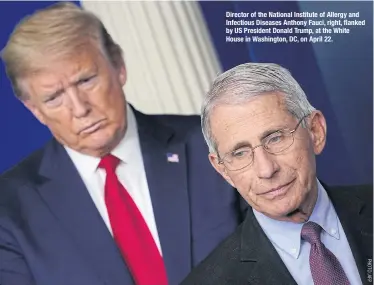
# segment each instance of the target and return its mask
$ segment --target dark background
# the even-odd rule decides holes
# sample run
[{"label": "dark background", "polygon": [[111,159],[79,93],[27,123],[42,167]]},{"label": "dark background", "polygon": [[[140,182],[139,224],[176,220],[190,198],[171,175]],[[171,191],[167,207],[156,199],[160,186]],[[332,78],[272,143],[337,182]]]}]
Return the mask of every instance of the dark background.
[{"label": "dark background", "polygon": [[[353,184],[372,183],[373,177],[373,2],[322,1],[312,2],[303,2],[279,1],[275,2],[261,1],[240,2],[230,1],[223,2],[201,1],[200,4],[215,47],[224,70],[245,62],[275,62],[289,69],[306,93],[312,105],[324,113],[328,123],[328,139],[324,153],[317,158],[319,178],[329,184]],[[332,44],[314,44],[308,43],[296,44],[250,43],[225,43],[225,15],[227,11],[236,12],[270,11],[349,12],[360,12],[360,20],[366,20],[365,27],[352,27],[350,34],[337,36]],[[33,117],[14,96],[1,62],[0,71],[1,88],[0,99],[0,122],[2,123],[0,131],[0,173],[14,165],[34,150],[42,146],[51,136],[48,130],[37,122]],[[37,9],[51,4],[53,2],[0,2],[0,17],[2,24],[0,32],[0,48],[3,48],[10,33],[19,19]]]}]

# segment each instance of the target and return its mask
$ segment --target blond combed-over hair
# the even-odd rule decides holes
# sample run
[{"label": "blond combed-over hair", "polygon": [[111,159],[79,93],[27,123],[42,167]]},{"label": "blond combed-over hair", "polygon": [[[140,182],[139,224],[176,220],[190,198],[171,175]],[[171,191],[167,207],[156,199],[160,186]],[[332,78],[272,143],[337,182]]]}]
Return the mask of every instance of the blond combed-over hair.
[{"label": "blond combed-over hair", "polygon": [[1,53],[1,57],[4,62],[7,75],[12,85],[15,94],[18,98],[23,99],[28,98],[21,85],[21,79],[33,74],[46,67],[52,64],[54,60],[67,58],[75,54],[87,45],[90,41],[94,41],[102,50],[115,67],[123,63],[122,55],[122,51],[119,45],[113,41],[100,19],[92,13],[70,2],[60,2],[38,11],[22,19],[15,28]]}]

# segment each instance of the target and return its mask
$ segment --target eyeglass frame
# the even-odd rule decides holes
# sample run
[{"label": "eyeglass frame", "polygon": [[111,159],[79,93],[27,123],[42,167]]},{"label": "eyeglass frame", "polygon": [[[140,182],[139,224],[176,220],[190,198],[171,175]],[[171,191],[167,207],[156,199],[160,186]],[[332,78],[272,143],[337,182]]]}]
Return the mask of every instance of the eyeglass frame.
[{"label": "eyeglass frame", "polygon": [[[253,163],[254,159],[254,150],[257,148],[262,146],[266,152],[270,153],[268,154],[273,154],[275,155],[281,153],[289,148],[293,145],[294,141],[294,134],[297,130],[303,120],[311,114],[306,114],[308,115],[304,115],[299,121],[293,130],[289,131],[286,129],[281,129],[274,132],[275,133],[281,131],[287,131],[292,138],[292,143],[287,147],[281,151],[276,153],[269,152],[264,146],[264,143],[262,143],[254,147],[250,148],[250,149],[252,152],[252,159],[249,164],[248,164],[245,166],[238,169],[232,170],[228,169],[231,171],[238,171],[243,169],[247,167]],[[218,163],[219,164],[221,164],[228,168],[224,163],[225,157],[230,154],[237,150],[234,150],[227,153],[221,158],[220,157],[217,151]],[[264,139],[269,136],[272,134],[270,134],[264,138]]]}]

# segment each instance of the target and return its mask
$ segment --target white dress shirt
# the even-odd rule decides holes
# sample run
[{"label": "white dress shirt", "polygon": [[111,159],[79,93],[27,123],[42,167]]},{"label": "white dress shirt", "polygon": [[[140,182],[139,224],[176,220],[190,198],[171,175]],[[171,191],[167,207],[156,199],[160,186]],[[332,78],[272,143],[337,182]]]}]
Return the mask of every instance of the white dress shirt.
[{"label": "white dress shirt", "polygon": [[[254,214],[265,233],[272,243],[292,276],[298,285],[314,285],[310,268],[309,258],[311,246],[308,242],[301,239],[301,231],[303,224],[283,221],[279,221],[272,219],[253,209]],[[325,246],[334,254],[341,264],[349,280],[352,285],[360,285],[362,284],[358,270],[350,247],[339,219],[325,189],[317,179],[318,187],[318,194],[317,201],[309,220],[318,224],[322,227],[321,240]]]},{"label": "white dress shirt", "polygon": [[[137,206],[144,218],[160,252],[162,254],[157,228],[154,216],[150,193],[147,182],[140,145],[135,115],[127,104],[127,128],[125,136],[118,145],[111,153],[121,160],[116,170],[117,175],[121,183],[125,187]],[[113,234],[105,202],[104,193],[105,180],[106,176],[105,170],[98,168],[101,159],[83,154],[69,148],[65,147],[69,155],[77,169],[92,199],[109,230]]]}]

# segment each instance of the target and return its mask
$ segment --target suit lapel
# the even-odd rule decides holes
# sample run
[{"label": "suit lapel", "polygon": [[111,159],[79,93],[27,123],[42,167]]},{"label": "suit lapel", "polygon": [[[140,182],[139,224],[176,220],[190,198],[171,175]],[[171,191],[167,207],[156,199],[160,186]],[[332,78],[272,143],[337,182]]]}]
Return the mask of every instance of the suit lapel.
[{"label": "suit lapel", "polygon": [[84,184],[64,148],[54,141],[47,148],[44,155],[41,166],[40,171],[41,176],[45,177],[44,182],[38,186],[38,191],[53,214],[61,225],[72,238],[73,242],[76,244],[77,252],[81,252],[85,256],[87,261],[92,264],[93,269],[104,284],[132,284],[131,276],[126,272],[126,266],[113,239],[95,206]]},{"label": "suit lapel", "polygon": [[248,209],[247,216],[243,225],[241,240],[240,258],[241,263],[248,263],[248,267],[246,275],[249,276],[248,281],[249,284],[256,284],[260,285],[271,284],[296,284],[296,283],[284,264],[279,255],[267,237],[258,223],[251,209]]},{"label": "suit lapel", "polygon": [[[373,243],[372,207],[360,197],[355,194],[360,192],[355,189],[344,190],[338,189],[331,189],[323,184],[334,206],[346,235],[358,268],[363,284],[371,283],[367,281],[367,270],[368,262],[372,261]],[[276,251],[271,243],[268,239],[258,223],[251,209],[247,214],[248,216],[243,225],[243,230],[241,240],[241,262],[246,262],[251,263],[247,270],[250,271],[248,282],[252,284],[297,284],[294,280]]]},{"label": "suit lapel", "polygon": [[372,210],[361,198],[355,195],[357,193],[354,188],[347,191],[336,189],[332,192],[328,187],[324,186],[328,193],[336,211],[345,233],[357,265],[363,284],[367,284],[367,268],[369,260],[372,260],[373,245]]},{"label": "suit lapel", "polygon": [[[190,217],[189,200],[187,184],[187,177],[186,146],[184,141],[179,141],[172,130],[167,127],[156,122],[149,117],[134,111],[136,116],[142,152],[148,185],[152,201],[152,204],[165,263],[170,284],[176,284],[191,270]],[[178,155],[178,162],[170,162],[167,158],[168,153]]]}]

